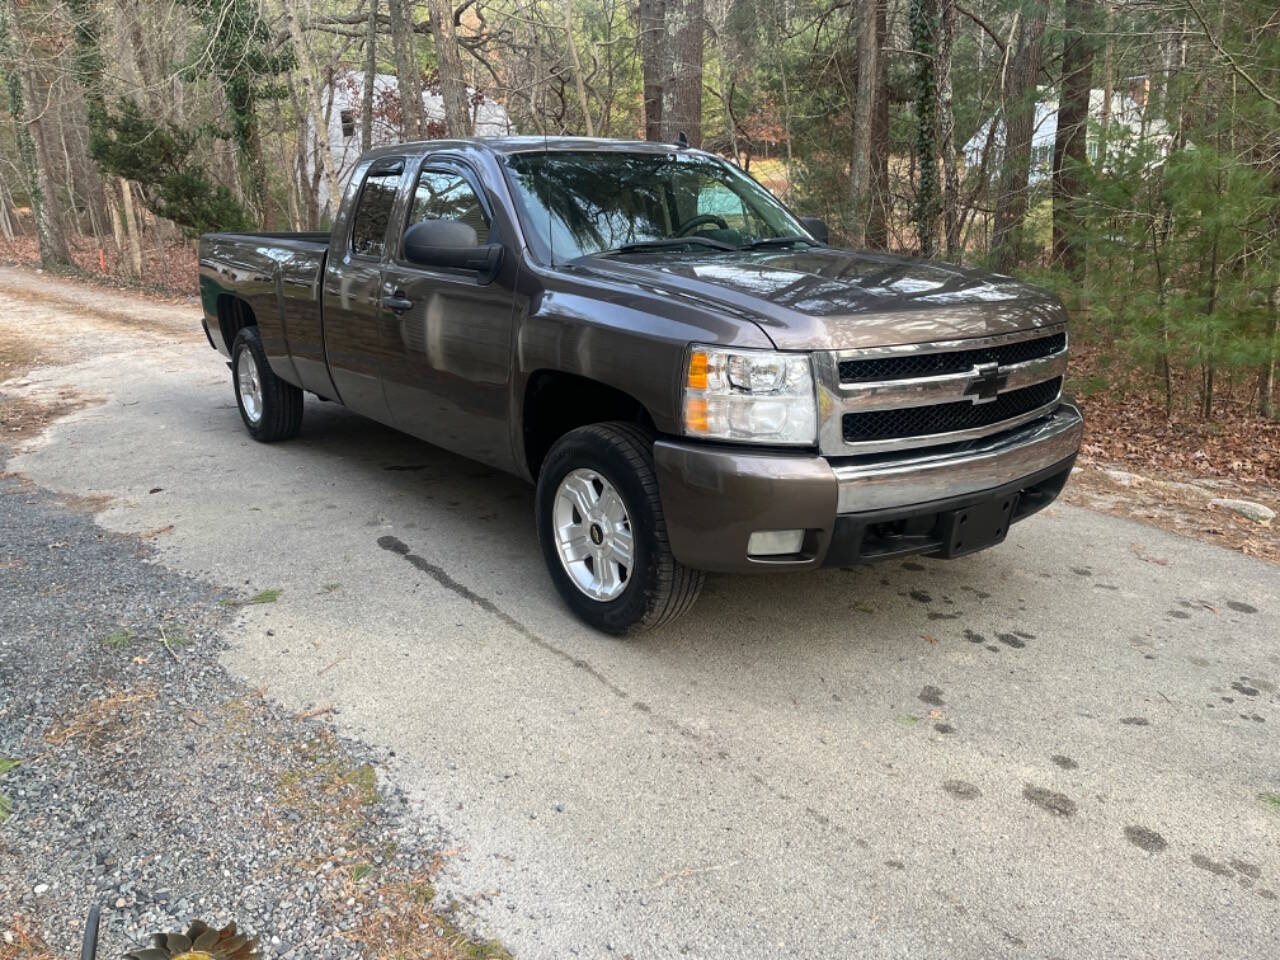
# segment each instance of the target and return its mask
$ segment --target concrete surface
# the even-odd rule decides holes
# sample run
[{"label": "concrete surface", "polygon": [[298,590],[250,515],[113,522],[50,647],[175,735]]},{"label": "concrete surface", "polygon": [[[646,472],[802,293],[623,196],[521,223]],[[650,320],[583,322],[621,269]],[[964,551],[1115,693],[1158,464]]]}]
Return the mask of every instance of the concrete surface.
[{"label": "concrete surface", "polygon": [[334,405],[308,401],[301,439],[267,448],[244,434],[224,362],[203,343],[196,307],[156,305],[0,269],[0,334],[45,338],[70,363],[36,370],[19,389],[34,395],[71,387],[101,400],[60,423],[8,466],[52,490],[112,498],[99,520],[107,529],[151,533],[166,565],[252,593],[280,588],[279,601],[245,608],[226,658],[233,670],[292,708],[333,704],[343,731],[394,753],[394,777],[455,843],[439,890],[469,902],[479,924],[522,957],[1215,957],[1271,955],[1280,937],[1280,810],[1264,799],[1280,792],[1280,576],[1274,566],[1148,527],[1060,505],[1017,527],[1003,547],[955,562],[918,561],[788,578],[713,578],[691,616],[633,642],[604,639],[572,620],[557,600],[535,547],[530,490],[518,481],[366,422]]}]

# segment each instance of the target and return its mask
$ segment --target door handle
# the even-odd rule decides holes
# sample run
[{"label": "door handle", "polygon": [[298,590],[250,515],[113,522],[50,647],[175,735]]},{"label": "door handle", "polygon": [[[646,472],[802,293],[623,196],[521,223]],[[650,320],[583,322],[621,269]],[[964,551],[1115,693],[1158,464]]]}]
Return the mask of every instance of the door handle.
[{"label": "door handle", "polygon": [[408,310],[412,308],[414,304],[413,300],[405,297],[401,291],[397,291],[395,294],[384,296],[382,300],[383,307],[393,312],[400,313]]}]

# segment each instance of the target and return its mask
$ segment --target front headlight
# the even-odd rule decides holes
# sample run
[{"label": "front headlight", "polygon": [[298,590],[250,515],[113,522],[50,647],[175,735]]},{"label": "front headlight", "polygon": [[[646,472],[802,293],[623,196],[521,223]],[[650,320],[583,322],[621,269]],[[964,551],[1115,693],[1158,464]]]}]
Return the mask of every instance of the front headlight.
[{"label": "front headlight", "polygon": [[728,349],[695,345],[690,352],[686,373],[683,408],[685,433],[690,436],[748,442],[794,445],[813,445],[816,441],[816,401],[811,360],[808,354]]}]

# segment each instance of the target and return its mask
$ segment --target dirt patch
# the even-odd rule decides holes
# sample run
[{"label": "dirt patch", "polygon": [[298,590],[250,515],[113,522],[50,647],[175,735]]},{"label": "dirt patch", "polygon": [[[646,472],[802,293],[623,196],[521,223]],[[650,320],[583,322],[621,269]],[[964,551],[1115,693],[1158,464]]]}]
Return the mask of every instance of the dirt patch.
[{"label": "dirt patch", "polygon": [[6,384],[10,389],[0,388],[0,444],[10,443],[40,434],[52,421],[86,405],[88,400],[71,390],[61,390],[51,396],[34,397],[17,395],[11,387],[21,385],[18,380],[32,369],[42,365],[61,362],[61,356],[46,343],[38,339],[16,335],[7,330],[0,344],[0,384]]},{"label": "dirt patch", "polygon": [[22,375],[28,370],[39,365],[56,361],[49,353],[44,345],[34,340],[6,335],[0,346],[0,383]]},{"label": "dirt patch", "polygon": [[1085,461],[1073,475],[1064,492],[1064,501],[1108,514],[1142,521],[1168,531],[1239,551],[1248,555],[1280,563],[1280,528],[1274,523],[1260,523],[1211,504],[1216,498],[1235,498],[1249,500],[1280,511],[1280,490],[1263,483],[1170,476],[1156,478]]},{"label": "dirt patch", "polygon": [[54,398],[38,400],[0,393],[0,442],[11,442],[38,435],[46,429],[51,422],[87,405],[89,401],[71,391],[60,391]]}]

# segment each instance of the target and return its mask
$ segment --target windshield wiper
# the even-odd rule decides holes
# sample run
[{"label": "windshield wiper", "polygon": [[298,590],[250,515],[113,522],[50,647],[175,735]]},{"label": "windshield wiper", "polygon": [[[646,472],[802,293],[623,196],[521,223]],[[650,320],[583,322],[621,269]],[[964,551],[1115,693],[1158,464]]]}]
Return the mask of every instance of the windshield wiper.
[{"label": "windshield wiper", "polygon": [[798,243],[802,243],[808,246],[817,246],[815,242],[806,237],[800,236],[783,236],[758,239],[744,245],[738,249],[747,250],[768,249],[768,248],[788,246]]},{"label": "windshield wiper", "polygon": [[731,251],[741,249],[736,246],[716,239],[694,235],[687,237],[677,237],[646,241],[641,241],[619,245],[618,247],[602,251],[588,256],[602,257],[623,254],[641,253],[683,248],[693,245],[699,245],[718,250]]}]

